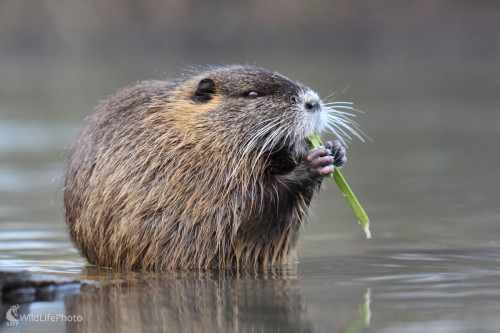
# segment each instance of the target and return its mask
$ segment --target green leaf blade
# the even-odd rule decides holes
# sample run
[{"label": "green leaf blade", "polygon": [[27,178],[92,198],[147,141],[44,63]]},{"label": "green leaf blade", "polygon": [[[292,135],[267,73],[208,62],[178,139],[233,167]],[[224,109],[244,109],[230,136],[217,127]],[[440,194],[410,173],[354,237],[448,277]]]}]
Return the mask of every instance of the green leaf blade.
[{"label": "green leaf blade", "polygon": [[[333,173],[327,176],[333,178],[350,206],[362,227],[368,240],[372,237],[369,227],[370,226],[369,219],[367,215],[359,202],[347,183],[345,179],[337,167],[335,167]],[[314,135],[309,138],[308,139],[311,147],[314,148],[319,147],[324,145],[319,135]]]}]

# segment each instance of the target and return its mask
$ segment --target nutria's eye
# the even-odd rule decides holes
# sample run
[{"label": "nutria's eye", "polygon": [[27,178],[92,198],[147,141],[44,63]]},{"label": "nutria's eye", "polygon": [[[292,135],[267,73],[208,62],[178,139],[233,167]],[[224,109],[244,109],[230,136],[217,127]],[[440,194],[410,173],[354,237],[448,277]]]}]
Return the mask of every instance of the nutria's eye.
[{"label": "nutria's eye", "polygon": [[262,95],[259,92],[255,91],[250,91],[246,93],[245,96],[249,98],[256,98]]},{"label": "nutria's eye", "polygon": [[298,98],[296,96],[292,96],[291,98],[291,102],[294,103],[298,103]]}]

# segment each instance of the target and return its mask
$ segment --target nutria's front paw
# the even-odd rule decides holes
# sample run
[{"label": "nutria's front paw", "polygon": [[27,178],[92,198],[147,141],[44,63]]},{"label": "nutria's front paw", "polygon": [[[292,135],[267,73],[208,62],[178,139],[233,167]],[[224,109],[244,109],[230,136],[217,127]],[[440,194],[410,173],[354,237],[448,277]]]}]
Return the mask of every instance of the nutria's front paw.
[{"label": "nutria's front paw", "polygon": [[340,168],[345,164],[347,160],[345,147],[342,146],[339,140],[335,140],[332,142],[333,141],[328,141],[325,143],[325,147],[331,151],[331,155],[333,158],[333,163],[335,166]]},{"label": "nutria's front paw", "polygon": [[328,175],[333,172],[334,166],[333,167],[334,158],[331,154],[331,150],[324,147],[317,147],[310,150],[306,158],[306,162],[309,166],[310,170],[312,170],[315,175],[323,177]]}]

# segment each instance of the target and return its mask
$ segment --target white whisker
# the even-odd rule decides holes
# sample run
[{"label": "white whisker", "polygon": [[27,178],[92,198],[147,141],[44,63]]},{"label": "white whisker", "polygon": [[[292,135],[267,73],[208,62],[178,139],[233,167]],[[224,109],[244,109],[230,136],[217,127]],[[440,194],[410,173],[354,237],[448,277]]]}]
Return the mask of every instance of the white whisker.
[{"label": "white whisker", "polygon": [[352,105],[355,103],[351,102],[335,101],[333,102],[329,102],[323,103],[326,105]]},{"label": "white whisker", "polygon": [[327,119],[331,120],[330,119],[344,123],[353,125],[358,126],[360,125],[352,119],[347,118],[346,116],[341,114],[337,115],[333,114],[329,114],[327,117]]},{"label": "white whisker", "polygon": [[[339,109],[343,109],[353,111],[358,113],[362,113],[364,114],[365,112],[361,110],[357,109],[352,106],[348,105],[335,105],[323,104],[328,108],[333,108],[337,110]],[[351,113],[354,117],[355,115]]]},{"label": "white whisker", "polygon": [[351,119],[357,116],[351,112],[345,111],[346,110],[357,112],[363,112],[353,108],[353,103],[349,102],[331,102],[327,103],[324,103],[325,109],[327,126],[325,127],[329,130],[344,144],[348,141],[352,141],[352,136],[355,136],[363,142],[365,141],[366,134],[361,131],[358,123]]},{"label": "white whisker", "polygon": [[361,110],[354,108],[352,102],[329,102],[322,104],[324,105],[328,108],[341,109],[345,109],[364,114],[365,112]]},{"label": "white whisker", "polygon": [[[268,119],[260,122],[254,126],[258,126],[262,124],[268,122],[263,127],[259,128],[253,136],[247,142],[244,147],[241,151],[239,160],[234,167],[232,172],[227,179],[226,182],[230,182],[232,178],[238,170],[242,163],[245,157],[253,149],[255,149],[260,139],[270,133],[272,134],[274,132],[274,128],[279,124],[280,118],[271,118],[273,119]],[[252,168],[256,165],[253,165],[252,167]]]},{"label": "white whisker", "polygon": [[352,137],[343,130],[342,128],[335,124],[331,124],[331,123],[326,125],[326,128],[330,130],[342,143],[346,144],[345,139],[352,140]]},{"label": "white whisker", "polygon": [[[360,113],[364,114],[364,111],[357,109],[353,108],[355,107],[345,106],[339,106],[335,105],[337,106],[329,106],[332,107],[336,109],[344,109]],[[353,117],[357,115],[351,113],[351,114]]]},{"label": "white whisker", "polygon": [[330,115],[331,114],[337,115],[340,114],[351,117],[356,117],[356,115],[352,114],[352,113],[331,108],[328,108],[324,110]]}]

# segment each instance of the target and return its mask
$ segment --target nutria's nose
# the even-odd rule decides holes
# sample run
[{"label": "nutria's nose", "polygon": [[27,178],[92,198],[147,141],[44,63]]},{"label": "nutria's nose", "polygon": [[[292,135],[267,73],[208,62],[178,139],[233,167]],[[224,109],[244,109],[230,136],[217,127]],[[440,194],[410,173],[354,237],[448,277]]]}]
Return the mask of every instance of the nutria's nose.
[{"label": "nutria's nose", "polygon": [[320,105],[320,100],[317,98],[311,98],[307,100],[306,100],[304,104],[305,107],[307,111],[313,112],[319,109]]}]

